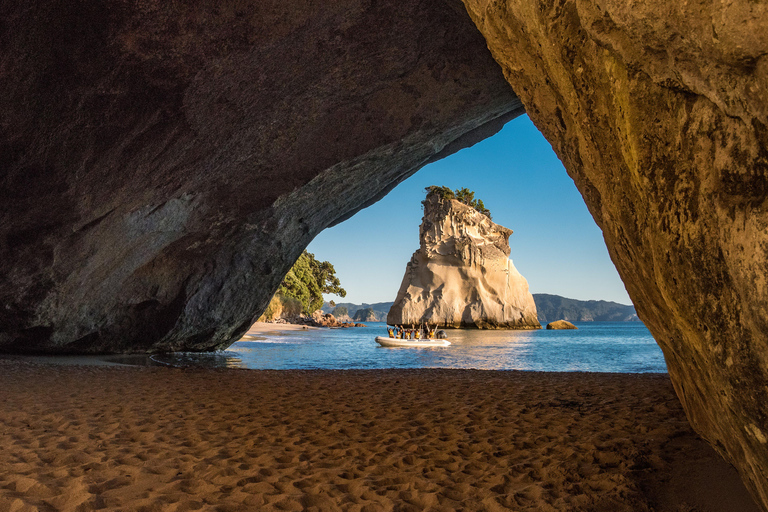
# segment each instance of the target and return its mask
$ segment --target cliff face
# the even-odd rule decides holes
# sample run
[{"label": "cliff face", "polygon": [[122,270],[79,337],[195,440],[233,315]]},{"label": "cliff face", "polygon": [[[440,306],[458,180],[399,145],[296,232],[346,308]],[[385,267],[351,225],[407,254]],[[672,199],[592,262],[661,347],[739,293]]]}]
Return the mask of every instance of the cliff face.
[{"label": "cliff face", "polygon": [[0,171],[0,351],[71,352],[145,352],[220,349],[238,338],[264,309],[288,269],[316,234],[374,201],[426,163],[493,133],[522,108],[460,2],[448,0],[377,2],[354,0],[308,2],[279,0],[148,2],[141,0],[122,2],[37,0],[21,2],[0,1]]},{"label": "cliff face", "polygon": [[768,285],[768,8],[768,3],[743,0],[724,2],[626,2],[619,0],[509,0],[502,2],[465,0],[465,4],[530,116],[562,160],[603,233],[610,254],[642,319],[662,348],[673,384],[694,427],[739,469],[759,502],[768,508]]},{"label": "cliff face", "polygon": [[444,200],[434,193],[427,196],[424,205],[424,215],[420,229],[420,247],[407,265],[405,275],[396,299],[386,319],[389,324],[419,324],[423,322],[440,327],[514,328],[519,329],[540,328],[533,299],[528,289],[528,284],[509,259],[510,249],[508,240],[513,231],[494,223],[486,216],[456,200]]}]

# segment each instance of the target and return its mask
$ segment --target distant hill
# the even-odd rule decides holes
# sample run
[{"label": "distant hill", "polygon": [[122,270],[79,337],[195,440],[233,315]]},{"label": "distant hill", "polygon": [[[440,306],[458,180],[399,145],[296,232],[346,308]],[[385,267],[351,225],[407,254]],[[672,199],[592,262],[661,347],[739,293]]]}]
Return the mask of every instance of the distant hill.
[{"label": "distant hill", "polygon": [[549,294],[532,294],[536,305],[539,322],[543,325],[556,320],[579,321],[608,321],[612,322],[629,321],[639,321],[634,306],[599,300],[582,301]]},{"label": "distant hill", "polygon": [[[532,294],[537,308],[538,320],[543,325],[555,320],[580,321],[608,321],[612,322],[629,321],[639,321],[634,306],[599,300],[582,301],[549,294]],[[386,322],[387,313],[394,302],[382,302],[371,304],[336,303],[336,307],[346,307],[349,316],[354,319],[359,310],[363,315],[363,310],[370,309],[375,313],[377,320],[366,320]],[[335,309],[326,302],[322,307],[323,313],[330,313]]]},{"label": "distant hill", "polygon": [[[377,321],[386,322],[387,314],[393,303],[394,302],[382,302],[371,304],[365,303],[361,304],[343,303],[336,303],[336,307],[346,307],[350,317],[354,318],[357,312],[367,309],[371,309],[375,315],[376,320],[365,320],[368,321]],[[335,309],[326,302],[323,306],[322,309],[324,313],[331,313]]]}]

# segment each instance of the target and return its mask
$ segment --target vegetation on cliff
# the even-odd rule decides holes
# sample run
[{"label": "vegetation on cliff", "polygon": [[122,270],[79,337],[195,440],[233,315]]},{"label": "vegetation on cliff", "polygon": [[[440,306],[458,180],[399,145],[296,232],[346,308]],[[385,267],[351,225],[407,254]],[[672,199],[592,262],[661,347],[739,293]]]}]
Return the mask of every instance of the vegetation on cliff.
[{"label": "vegetation on cliff", "polygon": [[441,199],[446,200],[455,199],[471,207],[490,218],[491,218],[491,213],[485,206],[482,200],[474,198],[474,192],[466,188],[461,188],[454,191],[447,187],[443,186],[430,186],[425,188],[428,197],[433,194],[437,194]]},{"label": "vegetation on cliff", "polygon": [[324,302],[323,293],[330,293],[345,297],[347,292],[340,286],[340,282],[335,274],[335,270],[332,264],[326,261],[317,261],[313,254],[304,250],[284,279],[279,288],[278,293],[284,297],[292,297],[301,301],[304,315],[310,315],[316,310],[321,308]]},{"label": "vegetation on cliff", "polygon": [[304,250],[300,256],[286,275],[277,291],[260,320],[273,320],[277,318],[297,315],[301,313],[309,316],[324,305],[323,293],[330,293],[345,297],[347,292],[341,287],[332,264],[326,261],[318,261],[313,254]]}]

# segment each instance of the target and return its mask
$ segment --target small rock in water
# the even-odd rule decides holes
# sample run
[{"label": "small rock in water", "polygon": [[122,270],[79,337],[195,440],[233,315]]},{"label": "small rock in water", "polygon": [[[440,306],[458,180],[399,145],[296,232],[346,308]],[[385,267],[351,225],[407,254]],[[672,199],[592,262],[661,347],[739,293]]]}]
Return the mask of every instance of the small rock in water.
[{"label": "small rock in water", "polygon": [[545,329],[553,329],[557,330],[562,329],[579,329],[575,325],[567,321],[563,320],[558,320],[548,323]]}]

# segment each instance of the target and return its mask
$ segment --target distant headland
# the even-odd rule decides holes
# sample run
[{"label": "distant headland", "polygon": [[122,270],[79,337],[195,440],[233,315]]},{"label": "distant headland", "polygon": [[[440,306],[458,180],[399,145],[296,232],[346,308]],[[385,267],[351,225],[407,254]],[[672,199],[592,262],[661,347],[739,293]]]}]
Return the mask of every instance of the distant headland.
[{"label": "distant headland", "polygon": [[[532,294],[537,310],[539,322],[543,325],[555,320],[562,319],[572,322],[620,322],[639,321],[634,306],[601,300],[578,300],[552,294]],[[350,318],[356,318],[358,312],[370,309],[376,316],[376,320],[364,320],[371,322],[384,322],[393,302],[364,303],[360,304],[348,303],[338,303],[333,306],[326,302],[321,309],[325,313],[331,313],[337,307],[345,308]]]}]

